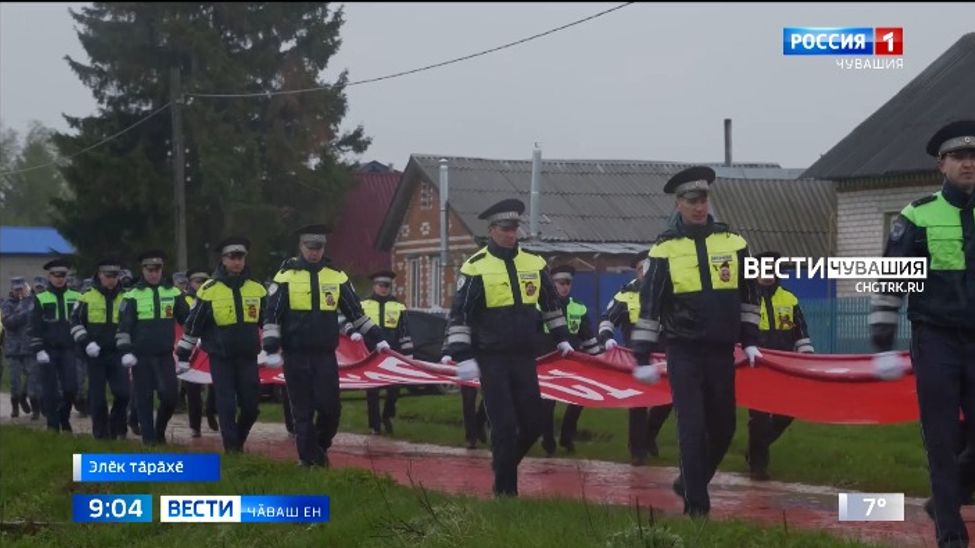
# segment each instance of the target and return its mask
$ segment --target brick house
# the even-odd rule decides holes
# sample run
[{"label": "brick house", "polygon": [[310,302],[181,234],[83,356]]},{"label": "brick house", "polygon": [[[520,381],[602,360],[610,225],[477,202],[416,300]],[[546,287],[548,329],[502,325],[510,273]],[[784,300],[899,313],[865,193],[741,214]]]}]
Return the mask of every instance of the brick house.
[{"label": "brick house", "polygon": [[[837,256],[881,256],[893,218],[910,202],[938,190],[943,182],[935,160],[925,153],[926,143],[938,128],[951,121],[966,118],[975,120],[975,99],[972,90],[975,85],[975,32],[962,37],[902,89],[806,170],[803,176],[831,180],[836,183],[837,213]],[[840,296],[855,296],[854,281],[843,281],[836,287]]]},{"label": "brick house", "polygon": [[[545,257],[550,265],[572,263],[578,271],[572,294],[597,311],[632,276],[630,265],[635,257],[646,253],[674,210],[674,197],[663,193],[664,182],[687,164],[664,162],[601,160],[543,160],[541,174],[539,238],[523,240],[521,246]],[[459,266],[482,246],[488,226],[476,217],[488,206],[504,198],[516,197],[529,204],[531,161],[446,157],[449,176],[449,264],[440,268],[439,177],[440,156],[412,155],[405,169],[375,243],[391,255],[392,268],[397,274],[394,294],[410,308],[437,309],[449,307]],[[773,164],[738,164],[729,167],[715,166],[719,178],[713,188],[713,213],[743,233],[757,250],[774,248],[788,253],[818,256],[829,255],[834,209],[832,185],[824,181],[798,180],[799,170],[787,170]],[[764,207],[776,211],[774,215],[760,214]]]}]

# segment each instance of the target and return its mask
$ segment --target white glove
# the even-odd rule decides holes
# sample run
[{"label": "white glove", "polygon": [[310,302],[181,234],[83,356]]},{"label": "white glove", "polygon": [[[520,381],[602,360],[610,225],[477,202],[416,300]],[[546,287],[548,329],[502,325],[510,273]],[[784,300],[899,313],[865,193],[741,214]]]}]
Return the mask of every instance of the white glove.
[{"label": "white glove", "polygon": [[358,342],[363,340],[363,336],[358,332],[354,332],[350,335],[350,339],[354,342]]},{"label": "white glove", "polygon": [[453,358],[448,355],[446,355],[441,358],[440,363],[445,365],[450,363],[453,362]]},{"label": "white glove", "polygon": [[655,365],[637,365],[633,371],[634,378],[639,382],[646,384],[656,384],[660,379],[660,373],[658,369]]},{"label": "white glove", "polygon": [[48,364],[51,360],[49,355],[46,351],[42,350],[36,353],[36,362],[43,364]]},{"label": "white glove", "polygon": [[380,342],[376,344],[375,350],[379,352],[386,352],[390,351],[390,345],[385,341],[380,341]]},{"label": "white glove", "polygon": [[121,361],[122,365],[128,368],[134,367],[138,362],[138,361],[135,355],[131,353],[128,353],[122,356]]},{"label": "white glove", "polygon": [[562,341],[557,344],[557,348],[563,358],[574,350],[570,343],[566,342],[567,341]]},{"label": "white glove", "polygon": [[478,364],[475,359],[469,359],[459,363],[457,367],[457,374],[460,380],[465,381],[471,381],[479,378],[480,374]]},{"label": "white glove", "polygon": [[747,358],[750,367],[755,367],[755,362],[757,358],[763,358],[763,355],[756,346],[748,346],[744,348],[744,352]]},{"label": "white glove", "polygon": [[874,374],[877,378],[884,380],[896,380],[903,376],[904,370],[898,352],[894,351],[875,353],[872,360],[873,364]]},{"label": "white glove", "polygon": [[617,341],[612,338],[608,338],[610,339],[607,339],[604,345],[605,351],[609,351],[617,347],[618,345]]},{"label": "white glove", "polygon": [[191,369],[189,362],[177,361],[176,366],[176,374],[179,375],[185,373]]},{"label": "white glove", "polygon": [[85,351],[88,356],[92,358],[97,358],[100,353],[100,347],[96,342],[92,341],[86,346]]},{"label": "white glove", "polygon": [[267,354],[265,365],[271,368],[280,368],[283,364],[283,359],[280,353],[275,353],[271,354]]}]

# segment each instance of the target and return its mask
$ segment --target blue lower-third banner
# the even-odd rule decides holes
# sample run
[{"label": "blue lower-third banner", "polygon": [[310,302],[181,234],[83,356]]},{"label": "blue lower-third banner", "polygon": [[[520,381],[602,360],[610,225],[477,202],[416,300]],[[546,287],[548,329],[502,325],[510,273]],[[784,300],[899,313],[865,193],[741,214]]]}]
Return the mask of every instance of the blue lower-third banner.
[{"label": "blue lower-third banner", "polygon": [[329,521],[329,497],[309,495],[271,495],[253,496],[160,496],[160,522],[208,523],[308,523]]}]

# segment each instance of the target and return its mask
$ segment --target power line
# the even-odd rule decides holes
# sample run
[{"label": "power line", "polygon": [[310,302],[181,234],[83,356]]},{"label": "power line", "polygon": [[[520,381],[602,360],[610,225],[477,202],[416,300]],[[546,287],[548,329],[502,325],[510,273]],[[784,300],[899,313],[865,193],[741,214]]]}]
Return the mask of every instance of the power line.
[{"label": "power line", "polygon": [[[627,2],[616,6],[552,29],[492,48],[471,54],[441,62],[409,70],[378,77],[346,83],[346,87],[377,82],[414,74],[472,59],[519,45],[565,30],[627,7],[636,2]],[[171,101],[129,126],[118,132],[105,138],[98,142],[75,153],[50,162],[16,170],[0,172],[0,176],[9,176],[44,168],[66,161],[99,147],[131,130],[170,107]],[[235,98],[268,97],[278,95],[287,95],[305,93],[330,89],[329,87],[314,87],[305,89],[241,93],[188,93],[184,96],[207,98]]]},{"label": "power line", "polygon": [[68,161],[78,156],[96,148],[122,135],[147,121],[170,107],[172,103],[167,103],[159,108],[127,127],[107,137],[92,145],[72,154],[47,163],[4,172],[0,172],[0,176],[8,176],[31,171],[55,165],[61,162]]},{"label": "power line", "polygon": [[[378,77],[346,83],[346,87],[376,82],[396,78],[445,66],[489,54],[522,44],[584,23],[631,5],[636,2],[627,2],[592,15],[552,29],[509,43],[475,53],[433,64],[409,70]],[[305,93],[330,89],[329,87],[314,87],[294,90],[269,91],[245,93],[187,93],[188,96],[204,98],[235,98],[268,97],[279,95],[288,95]]]}]

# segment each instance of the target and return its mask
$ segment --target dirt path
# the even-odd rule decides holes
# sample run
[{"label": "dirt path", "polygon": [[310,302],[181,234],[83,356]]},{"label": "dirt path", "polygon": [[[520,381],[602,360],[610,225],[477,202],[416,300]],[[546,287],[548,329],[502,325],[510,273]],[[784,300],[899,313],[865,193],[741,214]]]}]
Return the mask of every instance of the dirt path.
[{"label": "dirt path", "polygon": [[[839,522],[837,518],[838,488],[779,482],[754,482],[738,474],[719,473],[711,484],[712,518],[736,518],[777,525],[786,522],[791,527],[828,531],[832,534],[888,543],[893,546],[934,546],[934,528],[922,509],[923,499],[907,497],[904,522]],[[333,466],[361,468],[387,474],[401,484],[419,484],[430,489],[449,493],[491,497],[490,452],[400,441],[384,437],[339,433],[329,456]],[[676,468],[652,466],[636,468],[626,464],[589,460],[553,458],[526,458],[519,470],[521,495],[533,497],[585,498],[594,502],[633,506],[635,499],[645,508],[649,506],[668,514],[681,512],[682,502],[670,489],[677,472]],[[247,443],[246,450],[282,460],[297,460],[294,444],[281,423],[257,423]],[[169,430],[172,441],[199,450],[220,451],[220,436],[204,427],[203,438],[192,440],[185,413],[174,417]],[[0,422],[44,426],[43,420],[32,422],[24,418],[10,419],[9,396],[0,393]],[[76,414],[71,418],[75,432],[90,433],[91,421]],[[975,508],[965,507],[963,513],[970,531],[975,531]]]}]

